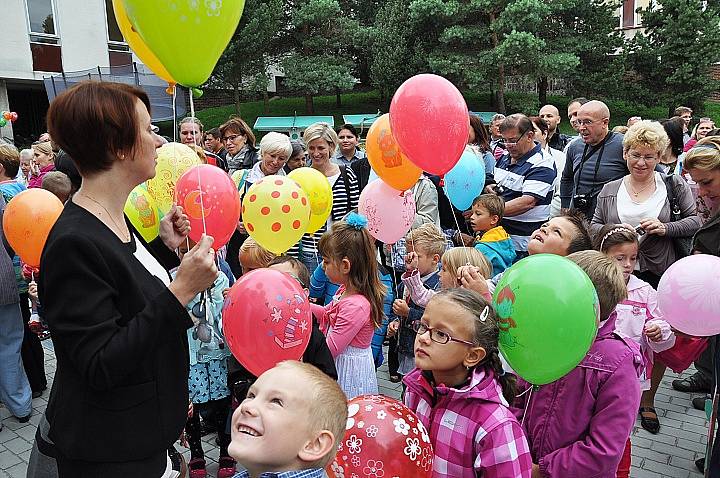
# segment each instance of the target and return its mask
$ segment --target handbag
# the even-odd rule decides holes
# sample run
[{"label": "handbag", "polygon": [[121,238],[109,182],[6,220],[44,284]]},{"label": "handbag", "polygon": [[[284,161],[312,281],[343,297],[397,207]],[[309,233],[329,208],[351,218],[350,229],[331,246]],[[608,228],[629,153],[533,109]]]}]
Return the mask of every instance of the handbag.
[{"label": "handbag", "polygon": [[702,353],[708,345],[708,339],[704,337],[694,337],[682,335],[678,335],[674,345],[670,349],[660,352],[654,354],[659,360],[673,370],[674,372],[679,373],[687,369]]},{"label": "handbag", "polygon": [[[679,221],[682,217],[678,198],[675,192],[675,187],[673,183],[673,174],[662,177],[667,190],[667,195],[670,206],[671,222]],[[671,237],[676,254],[678,260],[691,254],[692,247],[692,236]]]}]

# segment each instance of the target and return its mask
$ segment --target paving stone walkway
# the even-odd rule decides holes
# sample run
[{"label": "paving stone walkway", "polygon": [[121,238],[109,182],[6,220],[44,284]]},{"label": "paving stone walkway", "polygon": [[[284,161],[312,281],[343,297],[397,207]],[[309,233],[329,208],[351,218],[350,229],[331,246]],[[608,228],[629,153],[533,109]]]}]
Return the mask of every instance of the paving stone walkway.
[{"label": "paving stone walkway", "polygon": [[[707,428],[704,412],[693,409],[691,403],[692,395],[675,391],[671,386],[672,379],[691,374],[693,369],[679,375],[667,372],[656,398],[656,407],[660,416],[661,430],[658,435],[653,435],[641,428],[638,419],[632,436],[632,466],[630,477],[635,478],[686,478],[703,476],[695,469],[694,460],[704,456]],[[12,417],[4,406],[0,406],[0,419],[4,427],[0,432],[0,477],[24,478],[36,428],[45,407],[56,368],[56,363],[51,340],[45,340],[43,344],[45,351],[45,361],[49,384],[48,391],[41,397],[33,400],[33,415],[28,423],[22,424]],[[209,477],[216,476],[219,451],[215,443],[215,434],[203,438]],[[378,372],[380,393],[396,398],[400,397],[401,385],[389,381],[387,365],[383,365]],[[188,460],[190,450],[180,448]]]}]

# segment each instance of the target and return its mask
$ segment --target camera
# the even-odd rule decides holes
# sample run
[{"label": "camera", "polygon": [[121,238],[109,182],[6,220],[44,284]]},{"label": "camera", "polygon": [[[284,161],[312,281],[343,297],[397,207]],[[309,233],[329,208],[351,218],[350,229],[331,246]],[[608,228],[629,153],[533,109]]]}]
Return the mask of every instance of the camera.
[{"label": "camera", "polygon": [[578,194],[573,197],[573,208],[583,211],[587,210],[590,204],[589,199],[586,194]]},{"label": "camera", "polygon": [[635,228],[635,232],[636,232],[638,236],[642,236],[646,234],[646,233],[645,229],[640,226],[639,226]]}]

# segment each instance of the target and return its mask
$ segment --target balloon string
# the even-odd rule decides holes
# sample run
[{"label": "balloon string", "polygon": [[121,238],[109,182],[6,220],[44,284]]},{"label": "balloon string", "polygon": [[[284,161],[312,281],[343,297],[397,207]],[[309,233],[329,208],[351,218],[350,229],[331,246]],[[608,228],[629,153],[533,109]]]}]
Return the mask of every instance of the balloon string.
[{"label": "balloon string", "polygon": [[[200,172],[200,168],[196,166],[198,185],[200,192],[200,200],[203,231],[204,234],[207,234],[206,222],[205,218],[202,182]],[[191,89],[189,91],[189,101],[191,113],[191,117],[193,118],[193,121],[195,121],[195,114],[193,97]],[[193,123],[196,125],[198,123]]]},{"label": "balloon string", "polygon": [[177,90],[177,86],[173,88],[172,99],[173,121],[173,142],[177,142],[177,121],[176,98]]},{"label": "balloon string", "polygon": [[316,234],[312,233],[310,234],[313,245],[313,251],[315,258],[316,263],[320,265],[320,260],[318,254],[318,247],[315,239],[315,235]]},{"label": "balloon string", "polygon": [[[459,223],[457,218],[457,214],[455,212],[454,207],[451,203],[451,210],[457,229],[456,229],[459,236],[462,239]],[[463,241],[461,241],[465,252],[466,258],[466,265],[471,265],[471,261],[470,257],[469,252]],[[447,188],[448,187],[444,186],[446,196],[448,195]]]},{"label": "balloon string", "polygon": [[521,426],[524,426],[525,421],[528,414],[528,407],[530,407],[530,411],[532,411],[531,401],[533,397],[533,393],[535,386],[531,385],[529,389],[519,395],[518,396],[518,397],[523,395],[524,394],[529,391],[528,399],[525,406],[523,414],[523,417],[521,421]]},{"label": "balloon string", "polygon": [[[396,263],[395,258],[395,254],[394,245],[391,245],[390,249],[392,268],[394,269]],[[396,299],[400,299],[400,297],[398,297],[398,285],[397,280],[393,280],[394,291],[395,297]]]}]

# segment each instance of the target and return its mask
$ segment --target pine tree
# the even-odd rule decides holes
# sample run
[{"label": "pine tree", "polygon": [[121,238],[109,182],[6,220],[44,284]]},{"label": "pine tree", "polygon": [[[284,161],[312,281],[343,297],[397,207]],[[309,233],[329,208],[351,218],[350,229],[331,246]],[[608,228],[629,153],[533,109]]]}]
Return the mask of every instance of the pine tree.
[{"label": "pine tree", "polygon": [[717,87],[719,82],[712,80],[710,66],[720,60],[720,52],[717,47],[720,37],[720,19],[717,2],[705,2],[701,0],[656,0],[646,9],[641,10],[644,32],[637,35],[634,39],[630,57],[639,82],[650,94],[644,99],[648,102],[661,103],[668,108],[668,115],[672,115],[674,108],[679,105],[689,106],[698,112],[702,111],[704,101]]},{"label": "pine tree", "polygon": [[410,22],[408,8],[411,0],[390,0],[378,11],[372,31],[372,46],[369,51],[370,63],[370,81],[380,92],[382,100],[387,101],[398,87],[408,78],[421,69],[414,55],[412,38],[414,30]]},{"label": "pine tree", "polygon": [[349,90],[354,86],[355,80],[353,76],[354,61],[345,52],[345,45],[359,30],[359,23],[343,14],[337,0],[308,0],[296,5],[291,1],[286,3],[286,10],[291,16],[289,33],[286,46],[290,51],[282,62],[287,87],[304,95],[306,99],[306,112],[311,115],[314,111],[313,96],[317,94]]}]

